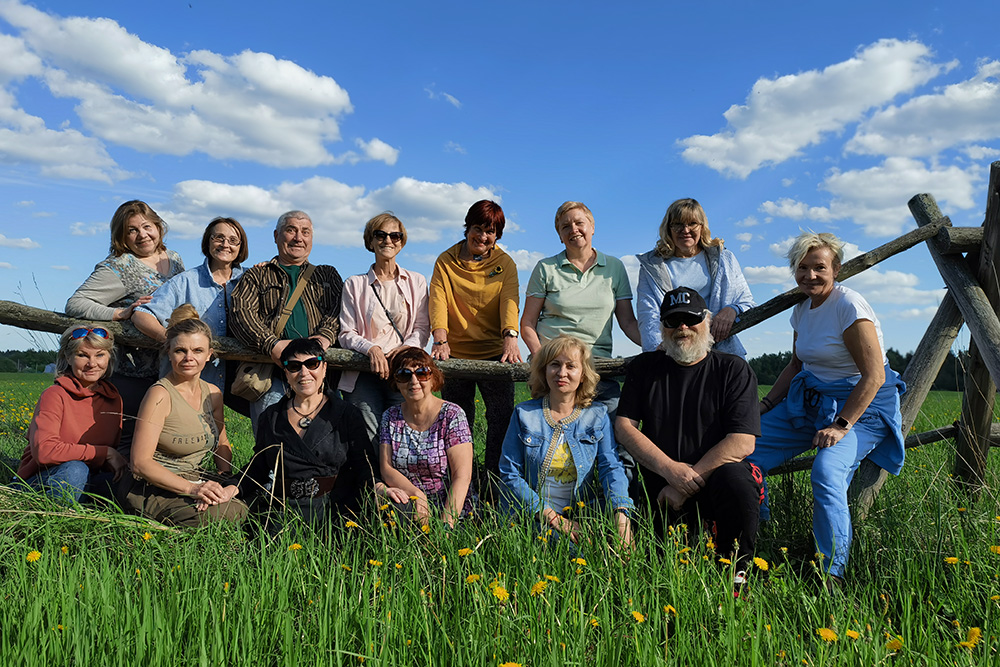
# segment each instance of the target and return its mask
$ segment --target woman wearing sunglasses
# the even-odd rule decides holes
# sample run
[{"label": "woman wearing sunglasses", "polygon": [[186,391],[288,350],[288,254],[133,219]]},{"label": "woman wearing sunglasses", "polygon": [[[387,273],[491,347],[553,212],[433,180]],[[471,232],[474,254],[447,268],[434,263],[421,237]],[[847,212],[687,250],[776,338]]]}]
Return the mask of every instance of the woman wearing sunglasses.
[{"label": "woman wearing sunglasses", "polygon": [[454,527],[459,519],[470,514],[474,507],[474,495],[470,489],[473,465],[473,448],[471,432],[463,410],[457,405],[433,395],[443,384],[443,375],[425,350],[408,346],[397,352],[391,361],[390,372],[398,390],[403,395],[403,403],[389,408],[383,415],[380,430],[379,466],[384,483],[375,488],[378,493],[388,498],[423,526],[428,524],[432,511],[440,512],[441,520],[450,527]]},{"label": "woman wearing sunglasses", "polygon": [[428,295],[426,279],[423,275],[402,268],[396,262],[396,257],[406,244],[407,234],[402,222],[390,212],[384,212],[367,221],[364,231],[364,246],[375,255],[375,261],[367,273],[352,276],[345,281],[341,305],[339,341],[342,347],[369,356],[371,373],[343,371],[339,384],[345,400],[361,409],[372,440],[376,437],[383,411],[390,406],[399,404],[402,399],[389,382],[389,361],[396,350],[408,346],[423,348],[429,340]]},{"label": "woman wearing sunglasses", "polygon": [[23,454],[16,475],[29,486],[63,502],[78,502],[85,490],[102,492],[97,475],[103,469],[111,472],[116,481],[127,468],[127,462],[115,449],[120,435],[122,400],[117,389],[107,379],[114,370],[115,351],[113,336],[107,329],[92,325],[70,327],[62,334],[56,364],[56,377],[53,385],[40,394],[28,432],[28,445]]},{"label": "woman wearing sunglasses", "polygon": [[[230,481],[232,450],[225,431],[222,393],[217,387],[201,379],[201,374],[212,353],[212,333],[207,324],[200,320],[193,305],[184,304],[171,314],[166,334],[165,347],[171,366],[170,372],[152,386],[141,403],[131,457],[133,479],[130,488],[123,490],[123,501],[128,508],[148,518],[176,526],[194,527],[217,521],[241,521],[247,515],[247,507],[237,497],[238,487]],[[211,473],[203,466],[209,460],[213,461],[218,474]]]},{"label": "woman wearing sunglasses", "polygon": [[373,441],[368,435],[361,411],[338,397],[335,390],[326,386],[327,363],[323,359],[324,346],[314,338],[299,338],[289,342],[282,352],[280,359],[289,393],[262,413],[258,424],[254,454],[244,485],[255,511],[267,514],[274,522],[269,528],[280,528],[285,514],[296,515],[313,524],[321,524],[337,514],[358,513],[362,492],[374,483],[377,465]]},{"label": "woman wearing sunglasses", "polygon": [[580,508],[596,503],[603,489],[603,504],[613,513],[618,534],[624,545],[629,546],[632,540],[630,514],[634,509],[606,407],[593,401],[600,378],[593,366],[589,345],[577,338],[561,334],[542,345],[531,358],[529,385],[533,399],[516,406],[503,445],[499,472],[506,489],[500,500],[508,509],[522,511],[534,516],[544,530],[550,529],[574,542],[580,539],[581,523],[566,516],[568,510],[579,514]]},{"label": "woman wearing sunglasses", "polygon": [[[198,312],[201,320],[210,326],[214,337],[229,336],[227,326],[232,293],[244,270],[240,264],[248,258],[248,242],[246,233],[239,222],[232,218],[216,217],[208,224],[202,236],[201,249],[206,259],[202,265],[179,274],[164,283],[153,295],[149,302],[136,308],[131,320],[138,330],[162,344],[165,339],[167,321],[174,309],[186,303],[192,304]],[[237,362],[213,359],[205,367],[202,377],[224,392],[224,404],[245,416],[249,416],[249,402],[231,393],[230,388],[235,375]],[[160,370],[164,373],[170,368],[165,359]]]},{"label": "woman wearing sunglasses", "polygon": [[[111,253],[96,266],[92,273],[66,302],[66,314],[72,317],[100,321],[119,321],[130,320],[136,307],[149,301],[153,292],[170,278],[185,270],[183,263],[177,252],[166,249],[163,241],[167,231],[166,223],[147,203],[133,199],[120,205],[111,219]],[[119,452],[128,459],[139,406],[145,394],[159,376],[159,357],[157,349],[119,345],[117,349],[115,371],[110,380],[119,391],[123,401],[124,418]]]}]

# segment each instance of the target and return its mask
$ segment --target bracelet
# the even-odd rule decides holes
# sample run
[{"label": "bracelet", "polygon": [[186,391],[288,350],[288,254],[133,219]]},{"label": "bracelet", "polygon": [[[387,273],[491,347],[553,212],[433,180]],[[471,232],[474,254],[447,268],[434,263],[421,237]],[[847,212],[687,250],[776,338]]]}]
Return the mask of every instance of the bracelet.
[{"label": "bracelet", "polygon": [[444,340],[442,341],[435,341],[433,342],[433,346],[439,346],[448,344],[448,340]]}]

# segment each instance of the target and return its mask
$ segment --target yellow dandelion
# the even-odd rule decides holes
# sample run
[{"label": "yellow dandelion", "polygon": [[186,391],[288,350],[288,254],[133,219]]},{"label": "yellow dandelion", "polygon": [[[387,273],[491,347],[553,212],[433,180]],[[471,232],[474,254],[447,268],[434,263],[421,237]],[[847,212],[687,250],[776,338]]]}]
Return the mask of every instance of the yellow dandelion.
[{"label": "yellow dandelion", "polygon": [[26,561],[30,563],[34,563],[38,561],[41,557],[41,553],[36,550],[31,550],[26,556]]},{"label": "yellow dandelion", "polygon": [[825,627],[821,627],[816,629],[816,633],[820,638],[822,640],[829,643],[836,642],[838,638],[837,634],[831,629]]},{"label": "yellow dandelion", "polygon": [[545,543],[547,543],[547,537],[543,536],[537,536],[537,539],[542,542]]},{"label": "yellow dandelion", "polygon": [[970,649],[974,648],[980,641],[982,633],[980,627],[970,627],[967,633],[966,640],[958,644],[959,647]]},{"label": "yellow dandelion", "polygon": [[345,564],[341,564],[340,567],[344,570],[348,572],[351,572],[352,570],[353,569],[349,566]]},{"label": "yellow dandelion", "polygon": [[544,576],[546,580],[551,582],[560,583],[560,579],[557,576],[553,575],[544,575]]},{"label": "yellow dandelion", "polygon": [[350,520],[345,523],[345,527],[349,529],[355,529],[360,528],[359,524],[353,521]]},{"label": "yellow dandelion", "polygon": [[771,631],[771,625],[769,624],[765,624],[765,628],[766,632],[770,633]]},{"label": "yellow dandelion", "polygon": [[589,622],[592,628],[599,628],[599,621],[595,618],[591,618]]},{"label": "yellow dandelion", "polygon": [[901,636],[897,635],[897,636],[892,638],[886,643],[885,648],[890,651],[899,651],[903,646],[903,640]]},{"label": "yellow dandelion", "polygon": [[1000,595],[994,595],[990,597],[991,601],[1000,601]]},{"label": "yellow dandelion", "polygon": [[547,581],[542,580],[534,583],[530,590],[530,594],[532,597],[540,595],[543,593],[548,585]]},{"label": "yellow dandelion", "polygon": [[851,639],[856,640],[860,637],[860,635],[857,631],[853,630],[847,630],[845,633],[847,637]]},{"label": "yellow dandelion", "polygon": [[718,559],[718,563],[719,562],[726,565],[731,565],[732,561],[727,558],[721,557]]},{"label": "yellow dandelion", "polygon": [[996,554],[1000,554],[1000,545],[992,545],[994,546],[990,546],[990,552]]},{"label": "yellow dandelion", "polygon": [[401,570],[403,568],[402,564],[396,562],[395,567],[397,570]]},{"label": "yellow dandelion", "polygon": [[409,496],[409,500],[414,502],[418,500],[418,497],[414,495],[410,495],[412,496]]},{"label": "yellow dandelion", "polygon": [[426,534],[429,534],[431,530],[429,524],[425,524],[421,526],[421,531]]},{"label": "yellow dandelion", "polygon": [[225,592],[228,592],[230,588],[230,581],[229,583],[228,581],[223,583],[223,588]]},{"label": "yellow dandelion", "polygon": [[762,571],[768,571],[769,565],[767,561],[763,558],[755,557],[753,561],[756,567]]},{"label": "yellow dandelion", "polygon": [[577,505],[579,508],[583,508],[587,505],[582,501],[577,501]]},{"label": "yellow dandelion", "polygon": [[471,574],[466,577],[465,582],[468,584],[476,583],[481,579],[481,575],[475,574]]},{"label": "yellow dandelion", "polygon": [[575,571],[576,574],[582,574],[583,572],[584,571],[580,568],[577,568]]},{"label": "yellow dandelion", "polygon": [[141,570],[137,568],[135,571],[137,577],[140,577],[141,575]]},{"label": "yellow dandelion", "polygon": [[[513,662],[507,662],[500,664],[500,666],[498,667],[521,667],[523,666],[519,663]],[[478,403],[478,398],[477,401]]]},{"label": "yellow dandelion", "polygon": [[577,558],[572,559],[571,563],[572,562],[582,567],[587,565],[587,562],[582,558],[577,557]]},{"label": "yellow dandelion", "polygon": [[463,548],[458,551],[458,555],[461,557],[464,557],[469,555],[473,553],[473,549],[469,548]]},{"label": "yellow dandelion", "polygon": [[788,550],[788,548],[786,547],[781,547],[780,549],[783,554],[787,554]]},{"label": "yellow dandelion", "polygon": [[680,563],[685,565],[689,563],[689,560],[681,558],[679,561]]},{"label": "yellow dandelion", "polygon": [[148,532],[145,532],[142,537],[143,540],[146,541],[150,540],[152,538],[152,534]]},{"label": "yellow dandelion", "polygon": [[389,504],[388,503],[381,505],[379,508],[379,510],[384,511],[389,509]]},{"label": "yellow dandelion", "polygon": [[380,561],[376,560],[369,560],[368,563],[374,567],[378,567],[384,564]]},{"label": "yellow dandelion", "polygon": [[675,616],[676,617],[677,616],[677,612],[675,608],[671,605],[667,605],[663,607],[663,609],[664,613]]},{"label": "yellow dandelion", "polygon": [[506,602],[509,598],[509,594],[507,590],[502,586],[499,585],[493,588],[492,593],[501,603]]},{"label": "yellow dandelion", "polygon": [[945,563],[950,565],[954,565],[958,564],[959,560],[957,557],[951,556],[949,557],[945,557],[944,560]]},{"label": "yellow dandelion", "polygon": [[645,616],[641,612],[632,610],[631,614],[636,623],[642,624],[641,623],[645,622]]},{"label": "yellow dandelion", "polygon": [[706,543],[706,547],[709,549],[715,549],[715,544],[712,538],[708,536]]},{"label": "yellow dandelion", "polygon": [[64,545],[61,548],[61,552],[64,554],[68,554],[69,551],[68,546]]},{"label": "yellow dandelion", "polygon": [[957,510],[959,513],[963,513],[967,511],[967,508],[965,507],[961,507],[957,508]]}]

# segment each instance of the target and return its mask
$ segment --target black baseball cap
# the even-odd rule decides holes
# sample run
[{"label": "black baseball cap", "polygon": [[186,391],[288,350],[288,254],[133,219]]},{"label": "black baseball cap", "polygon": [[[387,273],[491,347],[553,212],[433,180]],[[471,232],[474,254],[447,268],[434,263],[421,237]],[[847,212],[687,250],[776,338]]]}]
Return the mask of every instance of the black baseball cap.
[{"label": "black baseball cap", "polygon": [[660,320],[665,326],[674,327],[667,324],[669,319],[672,323],[678,318],[672,316],[688,316],[680,318],[688,325],[696,324],[704,318],[704,311],[708,309],[706,302],[696,290],[682,286],[666,293],[660,308]]}]

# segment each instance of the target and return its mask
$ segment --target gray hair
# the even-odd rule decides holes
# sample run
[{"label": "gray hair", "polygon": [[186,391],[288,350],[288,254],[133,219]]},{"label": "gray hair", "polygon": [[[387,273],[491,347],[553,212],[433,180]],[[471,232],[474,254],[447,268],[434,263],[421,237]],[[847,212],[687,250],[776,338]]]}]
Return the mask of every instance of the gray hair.
[{"label": "gray hair", "polygon": [[312,223],[311,217],[303,211],[299,210],[292,210],[282,214],[278,219],[276,224],[275,231],[280,233],[289,220],[294,219],[304,219],[309,221]]},{"label": "gray hair", "polygon": [[831,233],[818,233],[810,231],[803,231],[795,240],[789,249],[786,256],[789,261],[790,268],[794,272],[799,264],[808,253],[817,248],[825,247],[830,250],[838,267],[842,264],[844,243],[835,235]]}]

